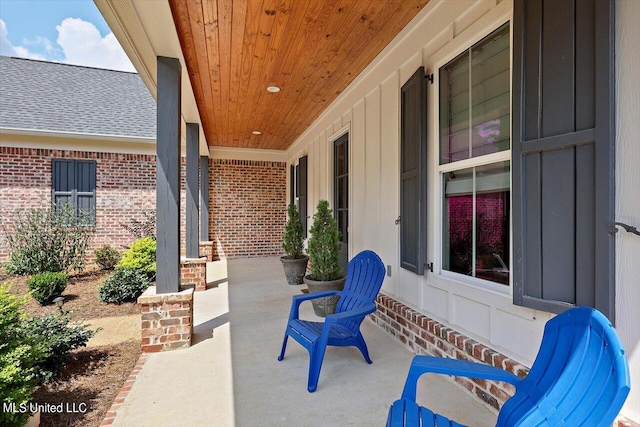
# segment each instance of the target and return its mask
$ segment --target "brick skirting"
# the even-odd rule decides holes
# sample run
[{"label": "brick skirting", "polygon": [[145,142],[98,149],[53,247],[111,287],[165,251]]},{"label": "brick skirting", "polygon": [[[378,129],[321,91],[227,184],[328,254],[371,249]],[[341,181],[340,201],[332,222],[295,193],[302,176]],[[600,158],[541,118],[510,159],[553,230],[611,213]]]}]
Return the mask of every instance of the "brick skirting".
[{"label": "brick skirting", "polygon": [[[399,340],[414,353],[454,358],[491,365],[509,371],[522,378],[529,372],[527,367],[440,323],[416,311],[386,295],[379,294],[376,300],[377,310],[370,316],[377,324]],[[499,410],[503,403],[515,393],[515,388],[510,384],[479,379],[469,379],[455,376],[455,381],[460,384],[473,395],[494,409]]]},{"label": "brick skirting", "polygon": [[620,416],[613,422],[613,427],[640,427],[640,423],[631,420],[625,417],[621,416]]}]

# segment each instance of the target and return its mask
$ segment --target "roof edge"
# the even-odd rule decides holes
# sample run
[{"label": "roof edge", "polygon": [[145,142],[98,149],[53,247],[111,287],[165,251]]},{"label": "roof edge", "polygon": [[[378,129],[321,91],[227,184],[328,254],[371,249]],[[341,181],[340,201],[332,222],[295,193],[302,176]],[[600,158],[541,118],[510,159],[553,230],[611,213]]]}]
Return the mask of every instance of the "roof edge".
[{"label": "roof edge", "polygon": [[115,141],[137,143],[141,143],[156,144],[156,137],[139,137],[122,135],[100,134],[62,131],[16,128],[4,127],[0,127],[0,134],[12,134],[32,136],[61,137],[80,139],[84,139],[108,141]]}]

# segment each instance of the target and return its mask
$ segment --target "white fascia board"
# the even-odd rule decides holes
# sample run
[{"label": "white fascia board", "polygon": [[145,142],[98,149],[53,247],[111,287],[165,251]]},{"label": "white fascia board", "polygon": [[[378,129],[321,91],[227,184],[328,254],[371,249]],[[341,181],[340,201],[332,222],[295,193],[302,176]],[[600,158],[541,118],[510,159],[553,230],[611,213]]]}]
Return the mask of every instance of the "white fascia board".
[{"label": "white fascia board", "polygon": [[0,127],[0,134],[8,134],[43,137],[65,138],[89,140],[111,141],[118,142],[143,143],[155,145],[157,139],[150,137],[139,137],[120,135],[97,134],[91,133],[69,132],[50,130],[27,129],[17,128]]},{"label": "white fascia board", "polygon": [[209,150],[187,68],[173,20],[168,2],[164,2],[140,0],[93,0],[153,96],[157,100],[157,56],[162,56],[180,59],[182,76],[181,81],[181,112],[182,120],[187,123],[198,123],[199,129],[200,155],[208,156]]}]

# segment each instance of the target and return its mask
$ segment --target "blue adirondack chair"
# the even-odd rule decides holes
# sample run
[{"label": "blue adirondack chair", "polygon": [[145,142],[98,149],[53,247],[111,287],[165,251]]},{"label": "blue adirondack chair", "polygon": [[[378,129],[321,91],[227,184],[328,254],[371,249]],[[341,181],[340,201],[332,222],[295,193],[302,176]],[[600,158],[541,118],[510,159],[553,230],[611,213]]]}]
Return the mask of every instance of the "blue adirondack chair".
[{"label": "blue adirondack chair", "polygon": [[586,307],[577,307],[560,314],[547,322],[539,352],[529,374],[523,379],[498,368],[455,359],[446,359],[427,356],[416,356],[412,363],[401,399],[393,403],[388,414],[387,427],[406,426],[462,426],[415,403],[418,378],[425,373],[434,373],[501,381],[513,384],[516,388],[516,394],[504,404],[498,415],[496,427],[537,426],[584,426],[594,427],[611,425],[623,405],[630,390],[629,368],[619,339],[613,327],[603,314],[594,309]]},{"label": "blue adirondack chair", "polygon": [[[310,361],[308,381],[308,392],[316,391],[319,376],[325,352],[326,346],[356,346],[361,352],[368,364],[372,364],[366,344],[360,330],[360,326],[365,317],[376,310],[375,299],[381,287],[386,269],[378,255],[371,251],[365,250],[357,255],[349,262],[345,286],[342,291],[334,291],[320,292],[294,296],[280,354],[277,360],[281,361],[284,356],[289,335],[307,349],[310,355]],[[299,319],[299,306],[304,301],[338,294],[340,297],[334,314],[327,315],[323,322],[305,321]]]}]

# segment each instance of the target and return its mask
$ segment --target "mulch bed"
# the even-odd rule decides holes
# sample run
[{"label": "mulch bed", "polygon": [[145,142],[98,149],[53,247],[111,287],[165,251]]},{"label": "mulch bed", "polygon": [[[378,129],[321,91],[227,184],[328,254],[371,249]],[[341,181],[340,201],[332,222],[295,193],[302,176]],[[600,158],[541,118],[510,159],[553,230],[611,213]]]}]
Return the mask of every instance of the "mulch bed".
[{"label": "mulch bed", "polygon": [[[119,305],[103,303],[99,298],[99,289],[103,282],[112,272],[101,271],[95,268],[89,267],[83,272],[70,275],[67,287],[61,296],[65,296],[64,311],[71,312],[75,320],[84,320],[105,317],[124,316],[141,313],[139,307],[136,303],[130,302]],[[30,291],[26,283],[27,277],[9,276],[4,273],[0,272],[0,282],[7,281],[12,282],[12,294],[23,295]],[[43,316],[57,310],[56,305],[42,306],[31,298],[25,308],[33,316]]]},{"label": "mulch bed", "polygon": [[[41,413],[41,427],[96,427],[101,423],[115,398],[134,367],[141,353],[140,340],[132,340],[115,344],[79,349],[72,352],[66,365],[57,377],[37,388],[33,396],[33,401],[39,404],[64,405],[77,412],[49,413]],[[84,272],[70,276],[68,286],[62,295],[66,298],[63,310],[71,312],[74,320],[86,320],[98,318],[126,316],[140,313],[139,305],[132,303],[126,303],[119,305],[102,303],[99,299],[99,288],[110,273],[91,268]],[[0,270],[0,282],[8,281],[13,282],[12,293],[19,295],[25,294],[28,290],[25,277],[14,277],[8,276]],[[42,316],[58,310],[54,305],[42,307],[32,298],[25,308],[31,316]]]}]

